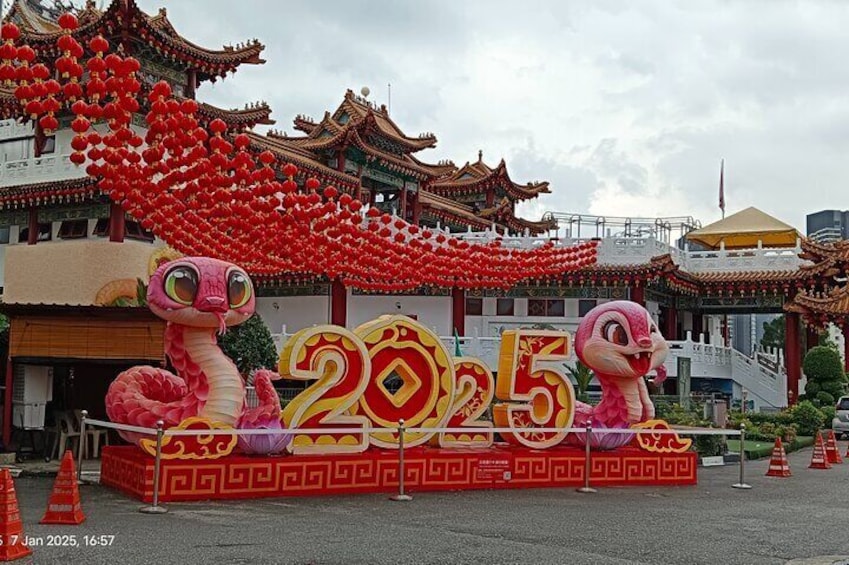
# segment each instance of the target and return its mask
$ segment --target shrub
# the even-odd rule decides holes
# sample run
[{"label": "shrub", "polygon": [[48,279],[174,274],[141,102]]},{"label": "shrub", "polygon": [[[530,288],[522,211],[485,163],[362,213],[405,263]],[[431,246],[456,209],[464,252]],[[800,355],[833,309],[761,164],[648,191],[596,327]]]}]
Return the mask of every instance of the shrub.
[{"label": "shrub", "polygon": [[253,371],[261,368],[272,369],[276,368],[277,358],[276,350],[270,332],[260,316],[256,314],[241,325],[229,328],[227,332],[217,339],[222,350],[236,365],[240,373],[246,377]]},{"label": "shrub", "polygon": [[828,392],[822,391],[816,394],[816,401],[821,408],[828,407],[832,406],[835,402],[835,397]]},{"label": "shrub", "polygon": [[807,436],[815,435],[817,431],[821,429],[825,422],[825,416],[814,404],[809,401],[803,401],[794,406],[790,411],[793,421],[797,428],[799,434]]},{"label": "shrub", "polygon": [[831,347],[818,346],[811,349],[805,356],[803,366],[807,381],[805,389],[806,397],[814,400],[815,404],[824,405],[832,404],[835,398],[840,396],[844,393],[846,379],[839,353]]},{"label": "shrub", "polygon": [[825,420],[823,425],[827,428],[830,428],[832,424],[832,421],[836,415],[836,409],[834,403],[823,406],[820,410],[823,414]]},{"label": "shrub", "polygon": [[817,346],[809,350],[804,359],[803,366],[803,370],[809,381],[822,382],[837,380],[842,382],[845,378],[839,353],[835,350],[831,348],[823,346]]},{"label": "shrub", "polygon": [[699,435],[694,438],[693,446],[700,456],[705,457],[723,455],[726,450],[726,440],[725,436],[717,435]]}]

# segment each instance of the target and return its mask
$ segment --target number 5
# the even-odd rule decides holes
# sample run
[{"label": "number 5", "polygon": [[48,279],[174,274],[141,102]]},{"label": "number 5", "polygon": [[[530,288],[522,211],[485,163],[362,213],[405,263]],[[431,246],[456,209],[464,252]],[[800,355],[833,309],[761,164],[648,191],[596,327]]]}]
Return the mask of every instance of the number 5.
[{"label": "number 5", "polygon": [[552,368],[538,368],[537,364],[542,361],[555,361],[567,359],[570,351],[569,333],[564,332],[537,330],[510,330],[503,331],[496,384],[496,397],[506,402],[493,406],[493,418],[497,427],[510,427],[517,431],[501,434],[508,442],[536,449],[544,449],[559,444],[566,436],[568,432],[536,432],[533,428],[569,428],[573,422],[575,406],[574,389],[566,374]]}]

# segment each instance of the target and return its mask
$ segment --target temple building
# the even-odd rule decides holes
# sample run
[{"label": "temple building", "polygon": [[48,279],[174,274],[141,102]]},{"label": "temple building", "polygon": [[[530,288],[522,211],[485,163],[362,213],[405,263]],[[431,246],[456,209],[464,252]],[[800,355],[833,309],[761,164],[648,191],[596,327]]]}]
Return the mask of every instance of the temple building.
[{"label": "temple building", "polygon": [[273,151],[281,161],[299,165],[303,179],[312,176],[346,191],[362,201],[413,223],[433,227],[440,225],[458,231],[492,229],[505,233],[539,235],[557,226],[554,221],[530,221],[515,216],[515,204],[550,192],[548,182],[515,183],[510,177],[503,159],[494,167],[487,166],[480,151],[476,160],[458,168],[451,160],[428,164],[415,155],[436,145],[437,139],[431,132],[410,137],[392,120],[385,105],[378,105],[348,90],[334,113],[327,111],[319,122],[302,115],[295,117],[294,128],[305,135],[291,136],[272,131],[265,135],[251,134],[256,149]]},{"label": "temple building", "polygon": [[[390,117],[388,110],[348,90],[338,108],[316,121],[301,115],[294,119],[297,135],[249,131],[256,125],[272,125],[271,109],[262,101],[234,110],[199,103],[201,120],[223,119],[230,132],[247,131],[254,150],[272,150],[280,162],[297,164],[300,185],[310,176],[359,198],[362,202],[416,224],[472,241],[500,240],[504,247],[529,248],[548,242],[566,247],[589,237],[599,240],[595,264],[546,285],[529,282],[504,290],[469,290],[429,286],[390,295],[347,288],[337,279],[290,274],[257,277],[257,311],[278,336],[317,324],[332,323],[353,328],[384,313],[413,316],[468,355],[478,356],[497,371],[497,351],[503,330],[528,327],[574,330],[588,310],[608,300],[633,300],[645,306],[672,345],[664,393],[691,391],[753,401],[755,408],[784,407],[799,400],[802,350],[815,342],[826,323],[849,330],[848,249],[844,244],[824,245],[803,238],[794,228],[752,207],[705,227],[676,219],[599,218],[572,214],[579,224],[607,228],[588,237],[579,229],[559,238],[555,216],[535,221],[515,216],[517,203],[571,187],[550,187],[547,182],[515,182],[503,160],[487,164],[481,152],[460,167],[449,161],[429,163],[423,155],[438,142],[432,133],[410,136]],[[158,261],[169,257],[164,245],[109,198],[85,172],[71,163],[70,115],[61,116],[57,133],[47,136],[27,118],[10,90],[0,88],[0,281],[3,311],[11,322],[2,416],[4,446],[9,445],[12,429],[43,426],[45,419],[12,402],[15,395],[31,378],[52,370],[52,408],[89,410],[93,416],[104,416],[103,397],[108,385],[121,370],[140,363],[164,364],[163,323],[136,299]],[[262,64],[263,45],[255,40],[236,46],[205,49],[179,35],[164,9],[153,15],[142,12],[133,0],[114,0],[103,10],[90,1],[79,12],[80,27],[73,33],[82,44],[99,33],[139,59],[145,86],[166,79],[179,97],[194,99],[203,86],[235,72],[242,65]],[[729,345],[729,314],[784,314],[786,326],[784,351],[735,352]],[[23,37],[46,63],[54,58],[58,12],[34,0],[15,0],[5,19],[19,25]],[[146,110],[143,95],[139,125]]]}]

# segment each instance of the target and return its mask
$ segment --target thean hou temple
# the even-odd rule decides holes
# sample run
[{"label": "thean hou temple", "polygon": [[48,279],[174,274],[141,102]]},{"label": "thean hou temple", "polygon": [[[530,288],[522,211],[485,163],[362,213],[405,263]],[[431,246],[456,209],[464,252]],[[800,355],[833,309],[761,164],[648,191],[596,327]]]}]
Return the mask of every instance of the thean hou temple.
[{"label": "thean hou temple", "polygon": [[[285,179],[284,164],[294,164],[299,192],[312,177],[363,202],[363,212],[373,208],[437,236],[454,237],[470,244],[500,240],[503,249],[535,249],[548,242],[556,248],[591,242],[582,253],[586,264],[552,279],[531,278],[505,288],[432,284],[391,292],[365,290],[328,275],[252,272],[258,289],[257,310],[277,337],[317,324],[330,323],[352,327],[386,313],[405,314],[436,330],[450,344],[489,363],[494,372],[501,331],[522,326],[574,329],[589,309],[609,300],[628,299],[646,306],[672,346],[664,392],[677,393],[679,359],[689,359],[687,386],[692,391],[740,400],[745,395],[757,407],[780,407],[795,403],[800,391],[802,353],[829,324],[847,333],[849,305],[846,283],[849,248],[844,242],[828,246],[806,240],[792,227],[752,207],[705,227],[692,218],[606,218],[555,211],[536,221],[517,216],[516,204],[571,187],[511,178],[508,162],[480,154],[430,163],[427,154],[438,142],[435,134],[405,134],[386,108],[348,89],[338,107],[316,120],[299,114],[293,121],[298,135],[254,132],[254,126],[275,124],[266,102],[250,102],[242,109],[222,109],[198,100],[198,117],[205,123],[222,122],[226,139],[247,131],[252,152],[270,151],[277,158],[276,175]],[[11,323],[4,392],[3,439],[32,415],[13,405],[13,389],[50,371],[53,403],[67,409],[85,408],[102,417],[104,393],[117,372],[139,363],[163,364],[163,322],[122,294],[110,294],[113,281],[147,281],[156,253],[165,253],[166,242],[156,235],[156,225],[128,213],[82,166],[75,166],[71,112],[57,113],[57,131],[49,132],[26,114],[12,89],[0,89],[0,147],[0,250],[4,311]],[[262,65],[264,45],[253,39],[237,46],[201,47],[179,34],[164,10],[146,15],[133,0],[114,0],[101,10],[93,1],[78,11],[79,26],[72,34],[84,46],[99,34],[138,59],[143,94],[164,79],[179,99],[202,99],[204,85],[234,73],[241,65]],[[59,11],[32,0],[16,0],[4,20],[14,22],[40,61],[55,60]],[[783,314],[786,326],[784,350],[738,352],[729,345],[737,314]],[[136,127],[143,129],[147,103],[142,95]]]}]

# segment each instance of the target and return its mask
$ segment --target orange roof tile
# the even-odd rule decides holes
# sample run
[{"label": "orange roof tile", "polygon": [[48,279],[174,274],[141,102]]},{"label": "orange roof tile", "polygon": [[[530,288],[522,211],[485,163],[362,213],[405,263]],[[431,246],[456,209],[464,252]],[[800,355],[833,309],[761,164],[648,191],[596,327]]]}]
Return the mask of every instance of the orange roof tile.
[{"label": "orange roof tile", "polygon": [[447,196],[454,194],[471,194],[483,192],[489,188],[499,188],[514,200],[524,200],[537,197],[539,194],[550,193],[548,182],[537,182],[521,185],[512,181],[507,173],[505,161],[502,159],[496,167],[492,168],[485,164],[482,159],[482,153],[479,153],[479,160],[474,163],[467,162],[464,166],[438,179],[429,186],[430,191]]},{"label": "orange roof tile", "polygon": [[[265,62],[260,56],[265,46],[255,40],[236,47],[226,46],[219,50],[209,49],[196,45],[177,33],[174,27],[167,18],[167,13],[163,7],[156,16],[151,16],[141,11],[134,0],[114,0],[105,11],[97,10],[91,3],[79,12],[80,27],[73,34],[82,41],[98,33],[104,33],[107,37],[120,35],[124,29],[130,29],[135,36],[162,53],[165,58],[169,56],[186,61],[189,66],[197,69],[200,80],[222,76],[242,64],[261,64]],[[55,40],[62,32],[53,18],[61,14],[59,9],[44,10],[43,6],[36,7],[28,0],[15,0],[3,21],[13,21],[18,24],[22,32],[22,40],[28,43],[37,51],[52,53],[56,52]]]}]

